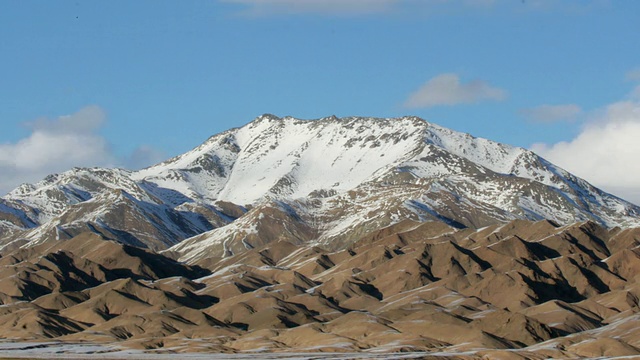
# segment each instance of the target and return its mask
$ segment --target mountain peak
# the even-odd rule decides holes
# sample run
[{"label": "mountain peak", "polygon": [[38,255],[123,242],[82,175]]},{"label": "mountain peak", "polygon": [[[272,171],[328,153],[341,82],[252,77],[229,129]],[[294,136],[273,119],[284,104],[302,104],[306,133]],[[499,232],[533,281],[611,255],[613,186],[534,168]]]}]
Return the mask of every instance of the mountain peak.
[{"label": "mountain peak", "polygon": [[[364,184],[404,173],[431,183],[440,183],[443,176],[450,179],[442,185],[451,188],[452,180],[479,178],[485,182],[489,177],[487,172],[519,177],[523,187],[530,181],[536,186],[546,186],[551,191],[560,191],[569,193],[557,199],[557,204],[568,202],[578,204],[585,203],[583,197],[591,193],[603,208],[602,193],[582,180],[557,167],[526,149],[498,143],[441,127],[414,116],[395,118],[349,117],[338,118],[334,115],[314,120],[308,120],[264,114],[245,126],[212,137],[206,146],[201,146],[171,162],[160,164],[135,174],[133,178],[156,182],[160,185],[201,199],[222,200],[240,204],[250,204],[271,199],[301,199],[318,192],[343,194]],[[513,213],[520,205],[513,194],[508,202],[496,191],[494,200],[478,194],[484,190],[473,196],[474,200],[490,203]],[[591,207],[584,207],[585,214],[570,212],[561,222],[601,217],[589,214]],[[536,218],[555,218],[554,211],[540,212],[541,208],[520,212],[520,216],[537,213]],[[619,223],[609,221],[608,216],[598,222],[609,225]],[[628,209],[630,204],[623,202],[621,206]],[[464,173],[473,168],[476,174]]]},{"label": "mountain peak", "polygon": [[275,115],[268,113],[264,113],[266,114],[263,114],[254,119],[252,122],[267,121],[276,121],[281,120],[283,119]]}]

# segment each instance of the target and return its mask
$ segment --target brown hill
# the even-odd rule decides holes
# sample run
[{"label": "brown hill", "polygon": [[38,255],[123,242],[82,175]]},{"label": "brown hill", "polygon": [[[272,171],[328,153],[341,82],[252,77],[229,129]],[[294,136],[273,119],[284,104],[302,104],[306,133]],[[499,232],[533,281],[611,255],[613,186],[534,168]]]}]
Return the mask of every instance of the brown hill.
[{"label": "brown hill", "polygon": [[417,223],[405,222],[367,234],[346,249],[335,251],[278,240],[233,256],[197,260],[208,268],[183,264],[153,252],[108,241],[96,234],[83,234],[66,241],[48,242],[32,248],[7,250],[0,259],[0,336],[17,340],[49,339],[111,343],[135,349],[169,348],[181,352],[312,351],[417,351],[458,354],[470,357],[602,357],[640,355],[640,332],[636,327],[640,310],[640,251],[640,231],[603,228],[590,222],[561,227],[547,221],[529,222],[519,220],[478,230],[456,229],[438,222]]}]

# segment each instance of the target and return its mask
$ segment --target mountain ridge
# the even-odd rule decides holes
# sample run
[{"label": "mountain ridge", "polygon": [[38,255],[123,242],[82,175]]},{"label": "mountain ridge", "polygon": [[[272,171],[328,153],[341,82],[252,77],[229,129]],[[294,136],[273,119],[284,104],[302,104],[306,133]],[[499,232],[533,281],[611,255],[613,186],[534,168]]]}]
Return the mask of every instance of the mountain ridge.
[{"label": "mountain ridge", "polygon": [[[413,116],[399,118],[327,117],[316,120],[304,120],[265,114],[245,125],[212,136],[193,150],[142,170],[76,168],[61,174],[52,174],[38,183],[22,185],[0,199],[0,226],[4,244],[38,243],[53,238],[70,238],[82,231],[93,231],[123,242],[159,250],[182,251],[199,239],[214,245],[210,255],[219,257],[233,247],[235,252],[253,246],[248,224],[255,228],[271,209],[288,208],[275,216],[292,231],[287,240],[315,242],[320,245],[345,246],[358,235],[406,219],[417,221],[438,220],[460,227],[479,227],[521,218],[532,220],[550,219],[562,223],[591,220],[608,227],[640,226],[640,208],[596,188],[526,149],[498,143],[447,129]],[[184,260],[194,257],[185,253]]]}]

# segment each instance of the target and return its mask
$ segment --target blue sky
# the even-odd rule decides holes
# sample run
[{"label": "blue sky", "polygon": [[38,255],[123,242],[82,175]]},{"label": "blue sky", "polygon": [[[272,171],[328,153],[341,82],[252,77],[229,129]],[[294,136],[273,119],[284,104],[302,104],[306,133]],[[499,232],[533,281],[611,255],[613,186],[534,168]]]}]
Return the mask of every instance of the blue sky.
[{"label": "blue sky", "polygon": [[[0,116],[3,126],[0,135],[0,192],[74,166],[105,166],[140,167],[192,149],[214,133],[245,124],[263,112],[305,118],[359,115],[382,117],[416,115],[443,126],[506,143],[534,149],[551,160],[619,196],[640,202],[640,172],[631,165],[640,152],[635,140],[640,122],[640,21],[640,1],[471,0],[339,0],[79,1],[0,1]],[[603,176],[602,163],[608,166]]]}]

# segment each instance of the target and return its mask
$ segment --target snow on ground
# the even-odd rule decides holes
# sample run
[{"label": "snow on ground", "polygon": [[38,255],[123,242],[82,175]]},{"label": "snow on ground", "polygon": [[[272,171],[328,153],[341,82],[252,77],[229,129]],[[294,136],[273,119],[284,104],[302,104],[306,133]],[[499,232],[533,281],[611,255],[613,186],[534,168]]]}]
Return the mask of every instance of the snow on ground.
[{"label": "snow on ground", "polygon": [[220,360],[224,359],[237,360],[253,360],[257,359],[274,360],[310,360],[315,359],[319,360],[326,359],[346,360],[351,359],[377,359],[381,360],[394,359],[418,359],[430,355],[444,356],[471,355],[471,353],[445,353],[441,352],[435,353],[416,352],[396,353],[380,352],[380,349],[370,349],[370,351],[355,353],[320,353],[316,352],[300,353],[291,352],[287,353],[249,352],[234,354],[212,353],[169,353],[168,350],[155,352],[154,351],[126,350],[113,345],[100,345],[85,343],[44,342],[24,343],[0,342],[0,358],[4,357],[34,359],[69,359],[98,360],[102,359],[171,360],[179,359],[198,360]]}]

